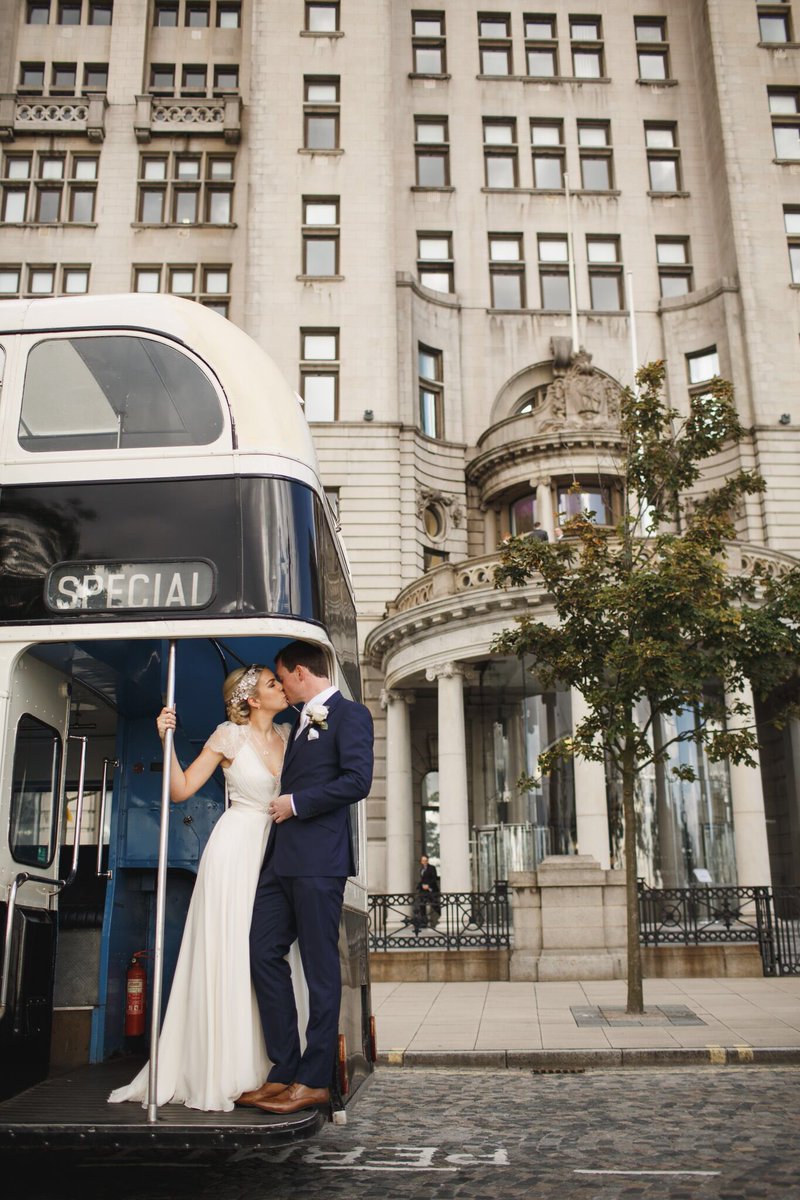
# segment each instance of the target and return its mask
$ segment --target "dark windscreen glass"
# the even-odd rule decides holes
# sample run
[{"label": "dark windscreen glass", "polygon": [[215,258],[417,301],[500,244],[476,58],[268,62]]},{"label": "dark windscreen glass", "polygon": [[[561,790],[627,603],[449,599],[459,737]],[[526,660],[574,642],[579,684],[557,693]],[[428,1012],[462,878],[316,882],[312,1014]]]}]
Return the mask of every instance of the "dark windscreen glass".
[{"label": "dark windscreen glass", "polygon": [[34,346],[28,357],[18,438],[24,449],[36,452],[76,450],[207,445],[217,440],[223,429],[221,405],[215,389],[200,367],[177,348],[140,336],[110,335],[46,340]]}]

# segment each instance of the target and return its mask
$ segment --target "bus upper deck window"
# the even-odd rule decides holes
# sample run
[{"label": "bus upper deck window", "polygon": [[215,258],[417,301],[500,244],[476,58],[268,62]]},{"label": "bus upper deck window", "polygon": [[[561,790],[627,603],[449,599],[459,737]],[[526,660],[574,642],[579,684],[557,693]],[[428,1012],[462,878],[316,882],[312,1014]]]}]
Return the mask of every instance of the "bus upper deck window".
[{"label": "bus upper deck window", "polygon": [[208,445],[216,441],[224,428],[220,401],[209,379],[191,359],[172,346],[140,336],[116,335],[47,339],[36,344],[28,355],[18,439],[21,446],[28,451],[102,450]]}]

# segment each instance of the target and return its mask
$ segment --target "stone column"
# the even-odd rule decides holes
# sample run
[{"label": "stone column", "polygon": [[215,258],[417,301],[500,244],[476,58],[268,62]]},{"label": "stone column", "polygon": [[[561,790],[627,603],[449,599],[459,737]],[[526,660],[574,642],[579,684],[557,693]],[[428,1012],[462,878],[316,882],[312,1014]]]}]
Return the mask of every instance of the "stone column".
[{"label": "stone column", "polygon": [[[610,853],[605,766],[602,761],[588,761],[576,756],[573,761],[578,851],[581,856],[591,856],[604,871],[610,869]],[[580,691],[573,687],[570,692],[573,730],[588,711],[585,699]]]},{"label": "stone column", "polygon": [[380,697],[381,705],[386,711],[386,892],[391,893],[410,893],[414,886],[413,863],[413,797],[411,763],[411,744],[409,710],[414,701],[413,693],[383,690]]},{"label": "stone column", "polygon": [[498,528],[498,508],[494,505],[481,504],[481,510],[484,516],[484,553],[489,554],[494,553],[497,549],[502,536]]},{"label": "stone column", "polygon": [[536,488],[536,518],[542,529],[546,531],[551,542],[555,541],[555,521],[550,478],[546,479],[533,479],[529,482]]},{"label": "stone column", "polygon": [[465,724],[463,686],[466,669],[461,664],[449,662],[426,670],[426,678],[430,681],[437,679],[438,699],[438,758],[440,853],[440,878],[442,892],[468,892],[472,885],[470,863]]},{"label": "stone column", "polygon": [[[760,766],[752,767],[729,763],[729,769],[738,885],[743,887],[756,886],[771,886],[771,875],[766,827],[763,788]],[[748,707],[750,714],[732,718],[732,724],[754,724],[753,699],[749,683],[739,692],[732,695],[726,694],[726,704],[743,701]],[[754,756],[758,759],[757,749]]]}]

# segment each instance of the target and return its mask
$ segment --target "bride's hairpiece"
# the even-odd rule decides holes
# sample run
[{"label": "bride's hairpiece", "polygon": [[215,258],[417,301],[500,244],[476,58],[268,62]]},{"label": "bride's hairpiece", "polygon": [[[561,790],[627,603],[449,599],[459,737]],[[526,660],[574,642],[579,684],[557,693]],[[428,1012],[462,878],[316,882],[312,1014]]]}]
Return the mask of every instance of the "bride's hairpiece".
[{"label": "bride's hairpiece", "polygon": [[262,668],[256,665],[249,667],[236,685],[231,694],[229,700],[229,704],[240,704],[244,702],[252,695],[261,673]]}]

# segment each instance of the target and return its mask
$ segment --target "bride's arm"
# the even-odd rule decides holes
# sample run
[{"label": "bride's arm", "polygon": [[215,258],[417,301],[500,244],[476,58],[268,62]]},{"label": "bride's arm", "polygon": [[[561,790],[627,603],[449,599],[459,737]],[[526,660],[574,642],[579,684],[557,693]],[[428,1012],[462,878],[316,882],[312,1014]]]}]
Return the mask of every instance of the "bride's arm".
[{"label": "bride's arm", "polygon": [[[223,760],[223,754],[205,747],[185,771],[179,763],[173,744],[170,776],[170,798],[173,803],[182,803],[195,794],[208,780]],[[175,713],[173,709],[164,708],[157,719],[157,729],[163,745],[167,728],[175,729]]]}]

